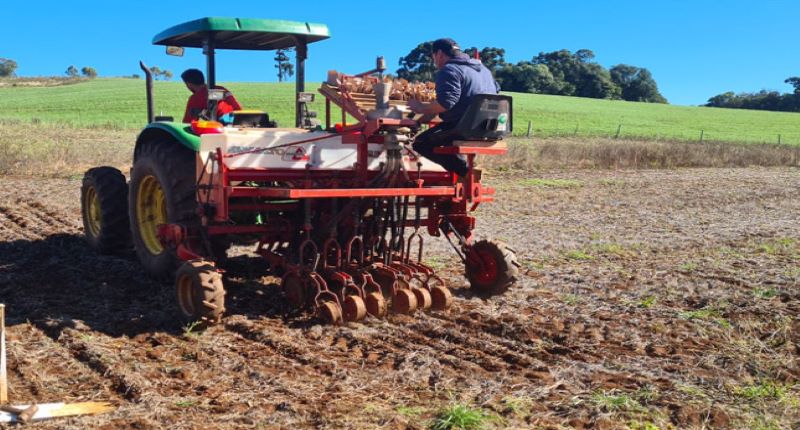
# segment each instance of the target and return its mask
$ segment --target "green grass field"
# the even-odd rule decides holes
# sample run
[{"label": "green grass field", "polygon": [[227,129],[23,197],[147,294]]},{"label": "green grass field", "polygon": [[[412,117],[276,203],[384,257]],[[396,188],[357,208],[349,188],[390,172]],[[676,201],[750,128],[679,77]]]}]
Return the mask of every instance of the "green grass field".
[{"label": "green grass field", "polygon": [[[510,93],[514,98],[514,135],[524,135],[531,120],[534,137],[546,137],[570,135],[587,136],[615,136],[620,128],[620,137],[629,138],[688,141],[699,140],[702,131],[705,140],[757,143],[777,143],[779,134],[783,144],[800,145],[800,114],[663,105],[530,94]],[[77,84],[48,87],[0,87],[0,94],[4,107],[0,112],[0,119],[16,119],[28,122],[60,122],[79,127],[96,127],[122,129],[136,129],[144,124],[146,115],[144,81],[132,79],[97,79]],[[246,108],[265,110],[282,125],[293,125],[294,110],[293,101],[294,83],[223,83]],[[188,92],[181,82],[155,82],[155,111],[181,119]],[[313,108],[323,117],[324,104],[318,100]],[[315,91],[319,84],[309,83],[306,90]],[[334,110],[335,123],[339,117],[338,110]]]}]

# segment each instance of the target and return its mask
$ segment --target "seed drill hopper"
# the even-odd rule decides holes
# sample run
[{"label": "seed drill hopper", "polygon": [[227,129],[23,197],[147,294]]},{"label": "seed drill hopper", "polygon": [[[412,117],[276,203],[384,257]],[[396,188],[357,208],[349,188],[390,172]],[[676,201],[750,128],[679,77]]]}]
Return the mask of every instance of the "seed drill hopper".
[{"label": "seed drill hopper", "polygon": [[[470,172],[461,179],[418,155],[410,148],[416,134],[425,128],[436,126],[436,120],[412,114],[405,105],[408,97],[432,97],[432,86],[385,79],[383,59],[379,58],[374,70],[354,75],[332,72],[318,90],[325,100],[324,124],[308,107],[316,94],[305,92],[305,62],[309,44],[329,37],[325,25],[254,19],[206,18],[175,26],[154,37],[154,44],[167,45],[167,53],[180,53],[183,47],[201,47],[206,55],[209,102],[206,118],[185,125],[153,114],[152,82],[147,68],[141,64],[148,78],[148,123],[137,139],[129,182],[116,168],[100,167],[89,170],[84,177],[81,200],[87,241],[100,252],[117,252],[133,245],[145,270],[155,278],[175,280],[179,311],[184,319],[217,323],[226,309],[222,271],[230,244],[249,243],[280,281],[286,299],[293,307],[310,309],[330,324],[384,316],[389,312],[409,314],[423,309],[444,310],[454,301],[445,281],[422,258],[427,237],[446,237],[461,260],[472,289],[482,295],[501,293],[515,282],[518,269],[513,250],[498,241],[474,240],[475,217],[470,214],[482,203],[494,200],[494,190],[482,184],[480,171],[473,166],[477,154],[502,154],[507,150],[501,138],[511,130],[511,97],[495,95],[476,96],[455,132],[458,139],[452,146],[437,148],[438,152],[466,156]],[[275,50],[291,48],[296,52],[295,128],[279,128],[264,111],[234,111],[231,124],[223,125],[216,116],[215,53],[217,49]]]}]

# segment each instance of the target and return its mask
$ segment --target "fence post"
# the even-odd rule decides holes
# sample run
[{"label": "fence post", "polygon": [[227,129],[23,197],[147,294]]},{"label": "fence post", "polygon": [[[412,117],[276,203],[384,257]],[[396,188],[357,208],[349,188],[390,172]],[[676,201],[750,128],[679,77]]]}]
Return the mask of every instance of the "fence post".
[{"label": "fence post", "polygon": [[703,142],[704,136],[704,130],[701,130],[700,138],[700,142]]},{"label": "fence post", "polygon": [[620,133],[622,124],[620,124],[619,123],[618,128],[616,132],[615,139],[619,138]]},{"label": "fence post", "polygon": [[7,403],[8,399],[7,394],[7,384],[6,361],[5,329],[5,305],[0,303],[0,405]]},{"label": "fence post", "polygon": [[778,145],[782,144],[781,143],[781,134],[778,134]]},{"label": "fence post", "polygon": [[532,121],[530,120],[529,119],[528,124],[526,136],[529,137],[531,136],[532,128]]}]

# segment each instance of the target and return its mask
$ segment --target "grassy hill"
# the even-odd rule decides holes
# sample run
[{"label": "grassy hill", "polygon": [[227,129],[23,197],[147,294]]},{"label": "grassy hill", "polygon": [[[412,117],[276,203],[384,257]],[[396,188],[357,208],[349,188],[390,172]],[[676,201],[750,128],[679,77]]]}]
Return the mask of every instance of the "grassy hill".
[{"label": "grassy hill", "polygon": [[[757,143],[766,142],[777,143],[779,134],[782,143],[800,145],[800,114],[663,105],[530,94],[510,93],[514,98],[514,135],[524,135],[531,120],[534,136],[615,136],[620,129],[620,137],[685,141],[700,140],[701,131],[705,140]],[[80,127],[96,127],[120,129],[135,129],[144,125],[146,113],[144,81],[132,79],[97,79],[76,84],[47,87],[0,86],[0,98],[3,102],[0,118],[49,123],[58,122]],[[293,124],[294,83],[223,83],[246,108],[266,110],[283,125]],[[188,92],[181,82],[155,82],[155,112],[181,118]],[[320,116],[324,115],[324,103],[318,100],[315,107]],[[309,83],[306,88],[313,92],[319,84]],[[338,110],[333,115],[338,118]]]}]

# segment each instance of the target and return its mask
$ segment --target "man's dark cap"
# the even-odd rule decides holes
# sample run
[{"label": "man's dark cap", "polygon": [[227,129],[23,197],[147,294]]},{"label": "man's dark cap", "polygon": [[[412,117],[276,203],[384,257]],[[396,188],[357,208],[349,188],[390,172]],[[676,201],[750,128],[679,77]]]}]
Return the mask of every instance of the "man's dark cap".
[{"label": "man's dark cap", "polygon": [[188,69],[182,73],[181,77],[184,82],[197,85],[201,85],[205,84],[205,79],[203,73],[198,69]]},{"label": "man's dark cap", "polygon": [[440,50],[451,57],[457,51],[461,52],[461,49],[457,43],[457,42],[452,39],[448,38],[442,38],[433,42],[432,47],[432,52],[436,52]]}]

